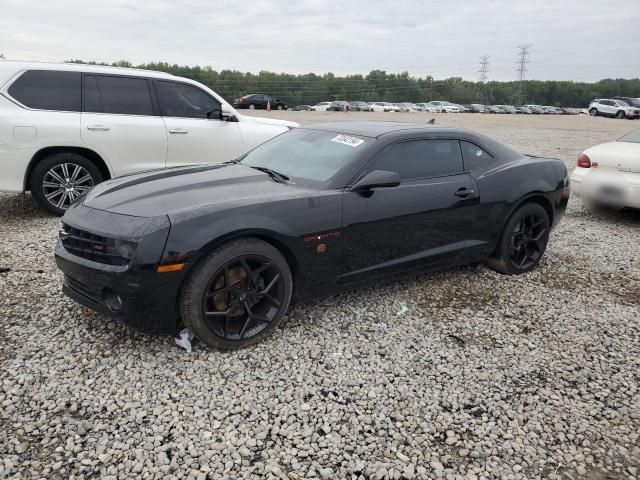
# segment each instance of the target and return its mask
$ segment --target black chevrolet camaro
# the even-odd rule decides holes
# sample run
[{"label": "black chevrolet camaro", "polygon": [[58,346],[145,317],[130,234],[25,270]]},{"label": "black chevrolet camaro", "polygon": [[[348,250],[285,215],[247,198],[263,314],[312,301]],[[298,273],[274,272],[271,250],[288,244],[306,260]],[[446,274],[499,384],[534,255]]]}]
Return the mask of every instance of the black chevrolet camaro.
[{"label": "black chevrolet camaro", "polygon": [[569,196],[569,181],[564,163],[560,160],[526,156],[483,135],[471,131],[420,124],[368,122],[307,125],[282,134],[233,162],[154,171],[123,177],[99,184],[65,213],[55,254],[57,264],[64,273],[63,291],[88,308],[122,319],[126,324],[150,332],[175,332],[183,322],[203,343],[224,349],[238,348],[258,341],[275,329],[291,302],[419,271],[483,261],[504,274],[520,274],[535,268],[544,254],[550,230],[563,216]]}]

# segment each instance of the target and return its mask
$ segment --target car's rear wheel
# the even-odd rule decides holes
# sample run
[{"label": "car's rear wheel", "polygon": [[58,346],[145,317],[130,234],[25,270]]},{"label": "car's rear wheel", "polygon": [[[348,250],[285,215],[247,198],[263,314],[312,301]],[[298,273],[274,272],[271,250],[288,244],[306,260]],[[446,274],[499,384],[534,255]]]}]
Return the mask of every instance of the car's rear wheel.
[{"label": "car's rear wheel", "polygon": [[489,266],[500,273],[514,275],[525,273],[532,270],[537,266],[545,252],[548,241],[550,229],[549,217],[545,209],[537,203],[527,203],[518,209],[509,219],[504,229],[494,256],[487,261]]},{"label": "car's rear wheel", "polygon": [[208,345],[225,350],[238,349],[258,342],[272,332],[281,321],[290,303],[293,285],[290,268],[281,253],[271,245],[258,239],[246,238],[227,243],[217,248],[195,266],[186,283],[182,293],[181,308],[183,322],[199,340]]},{"label": "car's rear wheel", "polygon": [[594,117],[598,115],[598,113],[597,109],[593,108],[589,110],[589,112],[590,116]]},{"label": "car's rear wheel", "polygon": [[621,110],[616,113],[616,117],[617,119],[621,119],[625,118],[625,114],[624,111]]},{"label": "car's rear wheel", "polygon": [[30,188],[32,194],[40,206],[54,214],[60,216],[76,201],[83,196],[95,185],[101,182],[103,178],[99,168],[89,159],[79,154],[71,152],[62,152],[47,156],[36,165],[31,175]]}]

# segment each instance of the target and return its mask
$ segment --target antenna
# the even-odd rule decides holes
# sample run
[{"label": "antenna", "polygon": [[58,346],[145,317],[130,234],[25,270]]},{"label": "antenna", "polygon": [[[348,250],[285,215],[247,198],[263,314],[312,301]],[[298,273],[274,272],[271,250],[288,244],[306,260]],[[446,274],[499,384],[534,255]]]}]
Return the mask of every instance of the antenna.
[{"label": "antenna", "polygon": [[520,106],[525,104],[527,99],[526,96],[526,85],[525,80],[527,69],[526,65],[529,63],[528,57],[531,44],[517,46],[519,49],[516,74],[517,72],[517,78],[514,93],[514,105]]},{"label": "antenna", "polygon": [[480,76],[479,80],[480,86],[479,91],[480,103],[484,105],[489,104],[489,95],[488,86],[486,82],[488,77],[488,68],[490,55],[484,55],[479,57],[480,59]]}]

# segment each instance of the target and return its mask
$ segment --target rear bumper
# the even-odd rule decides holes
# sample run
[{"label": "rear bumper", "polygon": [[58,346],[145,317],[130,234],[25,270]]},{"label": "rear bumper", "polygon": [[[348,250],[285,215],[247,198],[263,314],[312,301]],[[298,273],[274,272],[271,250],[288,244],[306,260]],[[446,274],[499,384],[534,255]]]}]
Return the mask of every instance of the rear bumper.
[{"label": "rear bumper", "polygon": [[584,199],[606,205],[612,205],[640,209],[640,173],[625,172],[595,168],[589,168],[589,169],[577,167],[571,174],[571,183],[572,191],[578,196]]}]

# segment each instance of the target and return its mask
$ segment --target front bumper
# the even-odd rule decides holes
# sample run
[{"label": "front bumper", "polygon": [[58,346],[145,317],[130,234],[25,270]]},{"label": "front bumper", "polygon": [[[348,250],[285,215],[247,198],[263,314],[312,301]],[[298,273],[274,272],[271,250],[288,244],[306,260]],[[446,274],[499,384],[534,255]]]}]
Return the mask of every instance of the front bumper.
[{"label": "front bumper", "polygon": [[77,205],[68,210],[62,221],[66,224],[78,229],[96,234],[132,240],[138,244],[135,257],[128,266],[109,265],[71,254],[59,240],[55,250],[55,262],[64,275],[62,291],[79,303],[97,312],[110,316],[136,329],[151,333],[168,333],[177,330],[179,318],[178,301],[180,288],[186,271],[157,273],[156,269],[162,254],[169,230],[169,222],[167,218],[150,219],[118,215]]}]

